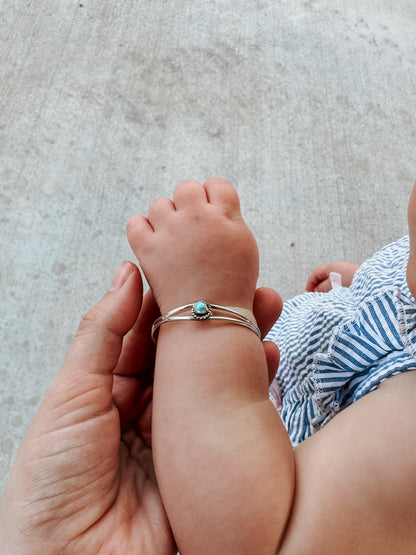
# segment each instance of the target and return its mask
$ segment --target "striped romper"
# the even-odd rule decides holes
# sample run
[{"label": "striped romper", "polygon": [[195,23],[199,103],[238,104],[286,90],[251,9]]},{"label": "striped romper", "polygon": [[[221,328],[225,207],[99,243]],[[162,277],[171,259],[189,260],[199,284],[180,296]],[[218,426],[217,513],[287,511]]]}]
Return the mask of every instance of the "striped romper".
[{"label": "striped romper", "polygon": [[324,425],[340,411],[376,388],[384,380],[396,374],[416,368],[416,303],[407,285],[406,271],[409,249],[409,238],[405,237],[385,247],[365,262],[357,271],[349,288],[342,287],[326,293],[305,293],[285,302],[282,314],[269,333],[266,339],[273,341],[280,347],[281,359],[277,374],[270,387],[270,398],[278,409],[293,446],[297,445]]}]

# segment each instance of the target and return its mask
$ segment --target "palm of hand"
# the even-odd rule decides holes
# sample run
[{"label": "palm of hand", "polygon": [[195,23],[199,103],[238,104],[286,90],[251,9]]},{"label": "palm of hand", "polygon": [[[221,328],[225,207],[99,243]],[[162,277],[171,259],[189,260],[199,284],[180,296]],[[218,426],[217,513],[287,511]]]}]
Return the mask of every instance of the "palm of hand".
[{"label": "palm of hand", "polygon": [[[49,391],[23,443],[9,479],[13,486],[6,488],[0,511],[4,528],[13,530],[12,542],[20,555],[27,553],[144,553],[167,554],[176,552],[172,535],[155,479],[150,442],[150,422],[154,357],[148,331],[149,323],[154,319],[156,308],[150,297],[144,304],[139,318],[130,333],[124,338],[123,347],[112,373],[87,373],[82,366],[87,358],[81,347],[71,347],[61,372]],[[106,336],[102,354],[100,345],[92,358],[98,366],[102,355],[108,363],[109,336]],[[91,324],[88,317],[78,332],[78,346],[86,338],[91,343],[89,328]],[[97,315],[92,314],[90,320],[94,320]]]},{"label": "palm of hand", "polygon": [[[85,438],[96,459],[103,461],[99,465],[91,468],[88,478],[92,489],[85,493],[85,500],[76,521],[83,525],[84,531],[80,534],[73,532],[73,539],[67,552],[81,553],[88,552],[123,554],[128,553],[149,553],[162,554],[175,552],[173,541],[169,525],[159,493],[154,472],[151,447],[144,440],[150,433],[150,427],[143,428],[135,421],[121,434],[121,441],[117,431],[118,419],[117,411],[113,410],[107,422],[105,417],[98,416],[96,431],[94,425],[86,431]],[[74,500],[79,499],[79,490],[73,489],[69,494]],[[103,436],[107,436],[105,442],[102,441]],[[88,504],[88,498],[93,502]],[[146,424],[151,424],[149,419]]]},{"label": "palm of hand", "polygon": [[[67,450],[66,465],[72,462],[72,468],[62,468],[60,455],[49,461],[49,469],[52,476],[62,476],[57,504],[54,509],[54,519],[47,522],[49,538],[54,535],[61,545],[65,542],[65,551],[69,553],[170,553],[174,551],[170,529],[160,496],[154,473],[151,447],[143,440],[150,432],[149,428],[142,429],[136,418],[120,436],[118,411],[113,406],[109,411],[93,415],[85,422],[74,422],[70,426],[75,433],[79,447]],[[65,450],[67,429],[54,431],[57,437],[55,448],[59,449],[60,439]],[[55,526],[57,519],[61,524],[60,528]]]},{"label": "palm of hand", "polygon": [[[66,549],[67,553],[149,553],[162,554],[176,552],[169,525],[160,496],[154,472],[151,446],[145,441],[150,435],[150,418],[139,418],[143,410],[150,414],[147,390],[143,391],[139,390],[133,401],[136,408],[136,414],[120,435],[119,413],[113,405],[107,413],[93,415],[86,424],[81,423],[77,435],[83,446],[83,450],[78,450],[74,464],[74,471],[82,474],[85,486],[79,489],[78,484],[61,493],[66,498],[65,511],[72,506],[81,508],[71,518],[74,528],[68,531],[70,537]],[[118,407],[122,416],[125,411],[126,405]],[[86,461],[83,469],[80,465],[80,460]],[[59,535],[62,539],[62,531],[55,530]],[[119,379],[118,386],[125,385]],[[96,463],[89,464],[92,458]],[[70,486],[73,482],[65,480]],[[130,382],[132,378],[123,378]]]},{"label": "palm of hand", "polygon": [[[129,276],[117,273],[118,285],[99,302],[85,317],[60,373],[48,393],[22,445],[8,481],[0,507],[0,551],[12,555],[55,553],[151,553],[157,555],[177,552],[155,479],[150,442],[150,419],[155,349],[150,338],[150,326],[160,313],[150,293],[145,296],[141,310],[142,288],[139,270],[131,264]],[[264,336],[281,311],[282,303],[278,295],[269,290],[258,290],[255,295],[253,312]],[[271,378],[275,375],[279,355],[275,345],[268,342],[264,345]],[[255,283],[257,266],[252,268],[246,287],[251,290]],[[240,263],[247,251],[239,245]],[[252,237],[247,234],[247,245],[252,244]]]}]

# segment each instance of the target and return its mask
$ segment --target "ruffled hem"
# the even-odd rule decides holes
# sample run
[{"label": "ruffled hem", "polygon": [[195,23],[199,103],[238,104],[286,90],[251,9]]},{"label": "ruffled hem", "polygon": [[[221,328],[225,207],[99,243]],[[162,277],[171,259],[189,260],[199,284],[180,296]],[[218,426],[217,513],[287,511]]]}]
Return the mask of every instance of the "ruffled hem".
[{"label": "ruffled hem", "polygon": [[381,382],[396,374],[409,370],[416,369],[416,302],[406,286],[391,287],[367,299],[359,305],[353,318],[335,328],[324,353],[317,353],[313,357],[310,371],[306,377],[294,387],[286,389],[282,399],[281,417],[289,433],[293,445],[295,446],[325,425],[341,410],[378,387]]},{"label": "ruffled hem", "polygon": [[[362,392],[367,391],[364,382],[368,381],[368,388],[375,389],[385,378],[416,366],[416,304],[408,289],[395,287],[377,294],[363,302],[358,308],[355,318],[337,327],[331,336],[326,354],[319,353],[314,356],[310,377],[310,386],[313,390],[310,404],[304,405],[308,413],[308,419],[314,431],[320,428],[335,416],[340,410],[352,402],[350,398],[354,397],[353,387],[348,391],[355,378],[362,377],[357,381]],[[308,386],[304,383],[300,391],[292,390],[290,397],[295,397],[288,402],[295,409],[294,398],[304,398]],[[384,369],[375,380],[374,372],[381,364]],[[395,366],[398,357],[400,357],[400,367]],[[361,393],[354,401],[365,394]]]}]

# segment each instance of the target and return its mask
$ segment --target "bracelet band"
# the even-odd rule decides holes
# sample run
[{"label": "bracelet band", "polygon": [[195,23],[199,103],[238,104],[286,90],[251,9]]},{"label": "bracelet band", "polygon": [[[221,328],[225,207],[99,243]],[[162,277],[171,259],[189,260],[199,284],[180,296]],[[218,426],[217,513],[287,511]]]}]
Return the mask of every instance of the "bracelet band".
[{"label": "bracelet band", "polygon": [[[152,340],[156,343],[155,333],[162,324],[175,321],[203,321],[207,320],[222,321],[246,327],[255,333],[261,340],[261,333],[257,325],[247,318],[238,312],[228,307],[208,303],[204,301],[198,301],[198,302],[182,306],[172,310],[156,319],[152,326],[151,334]],[[217,310],[223,312],[234,315],[234,317],[213,315],[213,310]],[[176,316],[176,314],[191,309],[191,315]]]}]

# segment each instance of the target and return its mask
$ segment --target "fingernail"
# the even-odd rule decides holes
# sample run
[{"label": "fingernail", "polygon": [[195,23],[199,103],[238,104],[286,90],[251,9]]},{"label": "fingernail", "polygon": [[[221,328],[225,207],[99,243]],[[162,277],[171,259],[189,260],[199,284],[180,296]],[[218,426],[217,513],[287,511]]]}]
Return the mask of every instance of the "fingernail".
[{"label": "fingernail", "polygon": [[120,266],[115,275],[112,281],[110,291],[116,291],[120,289],[125,284],[133,269],[131,264],[127,261],[124,261]]}]

